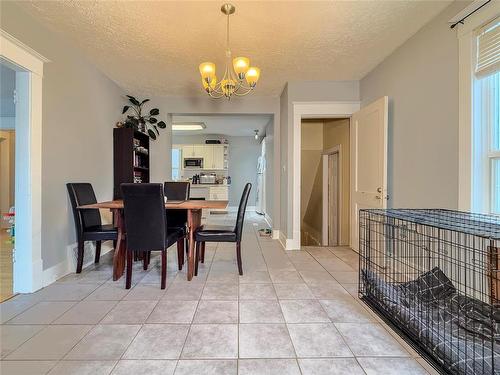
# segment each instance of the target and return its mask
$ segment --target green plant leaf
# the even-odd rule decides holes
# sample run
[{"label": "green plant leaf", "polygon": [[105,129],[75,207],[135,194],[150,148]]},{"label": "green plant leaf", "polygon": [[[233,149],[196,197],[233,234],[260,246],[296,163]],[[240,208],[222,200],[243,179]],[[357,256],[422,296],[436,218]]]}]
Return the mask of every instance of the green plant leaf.
[{"label": "green plant leaf", "polygon": [[130,107],[131,106],[124,106],[122,112],[122,114],[126,114],[124,113],[127,112]]},{"label": "green plant leaf", "polygon": [[153,124],[157,123],[157,119],[153,117],[150,117],[148,121],[152,124]]},{"label": "green plant leaf", "polygon": [[159,131],[157,127],[158,126],[153,126],[157,134],[159,135]]},{"label": "green plant leaf", "polygon": [[154,108],[150,110],[150,115],[155,116],[155,115],[159,115],[159,113],[160,113],[158,108]]},{"label": "green plant leaf", "polygon": [[162,129],[165,129],[166,127],[166,123],[162,121],[159,121],[157,124],[158,127]]},{"label": "green plant leaf", "polygon": [[140,102],[135,98],[131,96],[127,95],[127,98],[128,96],[130,102],[135,105],[138,106],[140,105]]},{"label": "green plant leaf", "polygon": [[140,104],[142,105],[147,102],[151,100],[149,99],[144,99]]},{"label": "green plant leaf", "polygon": [[156,140],[156,134],[150,129],[148,129],[148,133],[150,138],[154,140]]}]

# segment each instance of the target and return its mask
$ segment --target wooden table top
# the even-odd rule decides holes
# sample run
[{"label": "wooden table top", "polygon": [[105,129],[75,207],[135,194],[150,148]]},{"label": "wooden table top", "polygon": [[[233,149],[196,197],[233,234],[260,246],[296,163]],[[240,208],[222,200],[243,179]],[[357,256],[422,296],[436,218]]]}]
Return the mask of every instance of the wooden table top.
[{"label": "wooden table top", "polygon": [[[170,200],[165,203],[165,207],[168,209],[197,210],[202,209],[225,209],[228,204],[228,200],[188,200],[180,201]],[[110,201],[100,202],[97,203],[79,206],[76,208],[81,209],[123,209],[123,200],[114,200]]]}]

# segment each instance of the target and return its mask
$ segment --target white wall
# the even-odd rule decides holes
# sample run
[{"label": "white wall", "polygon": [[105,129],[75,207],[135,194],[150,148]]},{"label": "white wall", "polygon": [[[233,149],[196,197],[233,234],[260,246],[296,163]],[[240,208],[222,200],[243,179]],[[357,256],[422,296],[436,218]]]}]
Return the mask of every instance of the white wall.
[{"label": "white wall", "polygon": [[293,103],[300,102],[341,101],[360,101],[359,81],[302,81],[300,82],[288,82],[283,91],[280,98],[281,104],[280,132],[281,158],[281,220],[280,227],[283,234],[286,238],[291,239],[292,237],[293,219],[293,205],[301,202],[293,202],[293,147]]},{"label": "white wall", "polygon": [[68,249],[74,249],[75,237],[74,224],[65,184],[69,182],[87,181],[92,183],[100,200],[111,199],[113,175],[112,158],[112,128],[120,116],[124,93],[120,88],[85,59],[79,51],[56,34],[42,27],[37,21],[10,2],[1,2],[1,28],[22,42],[48,58],[52,62],[45,64],[43,81],[42,178],[42,257],[44,270],[54,268],[62,272],[66,269]]},{"label": "white wall", "polygon": [[389,96],[389,190],[390,198],[388,202],[391,207],[430,207],[457,208],[458,195],[458,41],[455,30],[451,30],[446,22],[468,4],[464,2],[455,2],[447,8],[361,80],[361,97],[363,106],[384,95]]},{"label": "white wall", "polygon": [[257,164],[258,158],[261,153],[260,141],[248,136],[229,136],[218,134],[202,134],[198,135],[173,135],[173,144],[205,144],[205,139],[216,139],[223,137],[227,139],[229,143],[228,151],[229,157],[229,167],[227,172],[215,172],[221,175],[227,175],[231,177],[231,184],[229,187],[229,206],[233,207],[238,206],[245,183],[250,182],[252,186],[248,201],[248,206],[255,206],[256,193]]}]

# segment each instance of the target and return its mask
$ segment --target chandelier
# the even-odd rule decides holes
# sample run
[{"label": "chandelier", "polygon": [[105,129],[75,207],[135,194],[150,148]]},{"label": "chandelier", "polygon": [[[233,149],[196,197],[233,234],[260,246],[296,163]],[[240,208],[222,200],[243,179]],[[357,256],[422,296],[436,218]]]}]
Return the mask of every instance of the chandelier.
[{"label": "chandelier", "polygon": [[229,44],[229,16],[235,12],[235,7],[231,4],[227,3],[221,6],[221,12],[227,16],[226,49],[226,64],[224,74],[219,82],[217,79],[215,63],[209,62],[204,62],[200,64],[199,68],[202,79],[203,87],[210,97],[218,99],[223,97],[230,99],[232,95],[239,96],[244,96],[251,92],[255,87],[260,75],[260,69],[256,67],[251,67],[249,59],[245,57],[237,57],[233,59]]}]

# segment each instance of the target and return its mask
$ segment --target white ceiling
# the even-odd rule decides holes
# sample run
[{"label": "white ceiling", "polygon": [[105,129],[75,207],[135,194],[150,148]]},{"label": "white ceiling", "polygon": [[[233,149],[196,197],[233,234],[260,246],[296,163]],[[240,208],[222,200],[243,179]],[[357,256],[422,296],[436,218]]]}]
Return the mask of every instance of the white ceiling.
[{"label": "white ceiling", "polygon": [[[261,79],[254,95],[279,95],[287,81],[304,80],[357,80],[361,78],[448,5],[451,1],[388,0],[366,1],[234,1],[236,12],[231,19],[231,41],[234,56],[246,56],[262,70]],[[50,28],[62,33],[83,50],[86,56],[104,72],[130,93],[137,94],[188,96],[205,94],[201,91],[198,64],[208,60],[215,62],[221,75],[225,44],[225,19],[219,9],[223,1],[97,1],[20,1],[18,4]]]},{"label": "white ceiling", "polygon": [[272,118],[272,115],[202,115],[198,116],[188,115],[175,115],[171,118],[173,122],[204,122],[206,126],[206,129],[199,131],[175,131],[174,135],[214,134],[226,135],[227,136],[254,136],[254,130],[259,130],[259,134],[263,135],[266,126]]}]

